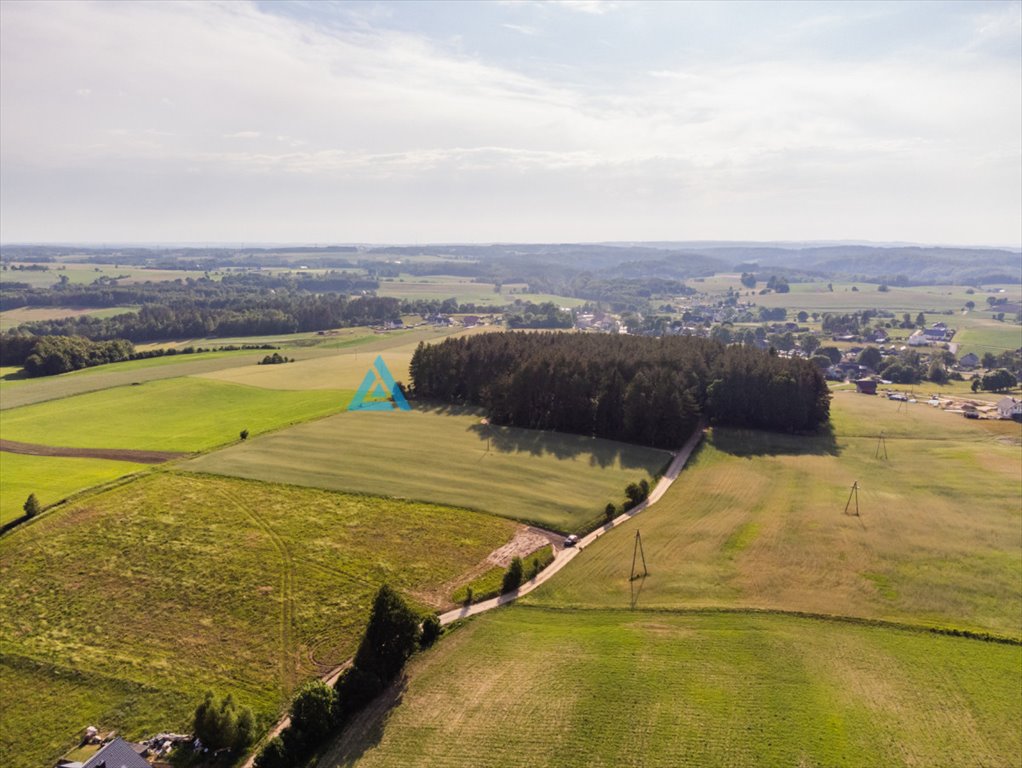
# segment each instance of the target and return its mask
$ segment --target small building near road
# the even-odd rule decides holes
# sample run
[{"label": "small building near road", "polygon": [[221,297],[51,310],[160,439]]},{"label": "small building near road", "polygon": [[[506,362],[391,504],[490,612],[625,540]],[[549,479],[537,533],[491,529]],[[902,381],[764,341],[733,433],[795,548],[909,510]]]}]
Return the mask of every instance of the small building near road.
[{"label": "small building near road", "polygon": [[877,381],[874,379],[859,379],[854,382],[859,393],[870,395],[876,395],[877,389]]}]

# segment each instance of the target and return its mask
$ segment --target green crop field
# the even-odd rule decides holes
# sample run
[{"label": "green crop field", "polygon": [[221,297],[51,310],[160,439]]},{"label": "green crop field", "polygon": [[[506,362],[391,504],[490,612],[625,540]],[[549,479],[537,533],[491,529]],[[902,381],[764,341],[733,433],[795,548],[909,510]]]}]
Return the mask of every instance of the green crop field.
[{"label": "green crop field", "polygon": [[[662,500],[636,520],[652,575],[643,584],[639,604],[645,607],[730,606],[793,610],[908,621],[1022,637],[1022,560],[1019,556],[1022,510],[1019,505],[1022,471],[1019,425],[1009,422],[972,422],[918,403],[899,413],[894,401],[838,391],[833,407],[837,439],[799,437],[718,429]],[[628,578],[633,544],[628,532],[603,537],[554,580],[525,599],[546,605],[628,607],[634,598]],[[842,514],[853,483],[858,481],[861,517]],[[884,430],[888,461],[875,458],[880,430]]]},{"label": "green crop field", "polygon": [[948,324],[959,329],[954,341],[959,344],[958,356],[973,352],[981,357],[986,352],[997,353],[1019,349],[1022,345],[1022,326],[1014,323],[1012,318],[1005,322],[995,320],[990,317],[985,317],[978,313],[971,313],[965,316],[957,317]]},{"label": "green crop field", "polygon": [[6,439],[40,444],[89,448],[114,448],[171,451],[200,451],[235,440],[242,429],[248,429],[252,435],[339,411],[347,406],[353,393],[339,390],[277,391],[188,377],[98,391],[9,410],[3,413],[3,434]]},{"label": "green crop field", "polygon": [[476,410],[446,411],[419,409],[408,412],[349,412],[287,430],[197,458],[186,465],[195,470],[333,489],[372,493],[458,505],[564,530],[581,530],[598,520],[607,501],[622,502],[624,486],[659,472],[670,459],[668,452],[615,442],[549,432],[493,427],[481,423],[481,414]]},{"label": "green crop field", "polygon": [[4,632],[0,678],[5,714],[0,720],[0,765],[18,768],[52,764],[86,724],[118,729],[129,738],[187,729],[189,715],[206,687],[228,694],[254,709],[264,726],[269,724],[296,685],[346,659],[354,650],[376,588],[385,580],[422,607],[446,603],[446,584],[474,568],[493,550],[511,539],[515,525],[498,518],[453,508],[223,478],[160,472],[83,499],[16,529],[0,539],[0,623]]},{"label": "green crop field", "polygon": [[1022,648],[917,632],[784,616],[613,611],[571,611],[514,607],[478,618],[411,663],[408,683],[362,716],[319,762],[320,768],[388,766],[632,766],[693,767],[938,765],[943,766],[1018,765],[1022,739],[1017,724],[1022,713],[1017,687]]},{"label": "green crop field", "polygon": [[22,455],[0,451],[0,525],[24,514],[22,507],[29,494],[35,493],[42,507],[53,504],[79,491],[147,468],[143,465],[126,462],[95,459]]}]

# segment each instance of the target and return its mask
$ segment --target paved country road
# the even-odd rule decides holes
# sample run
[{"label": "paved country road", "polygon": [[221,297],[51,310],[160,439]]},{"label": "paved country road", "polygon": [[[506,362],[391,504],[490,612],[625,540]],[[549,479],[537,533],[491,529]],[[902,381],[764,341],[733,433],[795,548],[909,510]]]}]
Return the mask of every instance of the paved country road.
[{"label": "paved country road", "polygon": [[580,551],[601,536],[618,526],[623,524],[657,502],[678,477],[704,433],[700,427],[676,454],[665,473],[651,492],[648,498],[633,508],[585,536],[574,546],[558,551],[553,561],[534,578],[522,584],[517,590],[501,596],[449,611],[440,616],[441,625],[446,625],[458,620],[479,614],[509,603],[529,593],[548,580],[578,555]]},{"label": "paved country road", "polygon": [[[535,577],[512,592],[498,597],[446,612],[440,616],[441,625],[446,625],[458,620],[482,613],[511,602],[532,591],[545,582],[577,556],[579,552],[598,538],[614,528],[625,523],[659,500],[678,477],[692,453],[704,435],[704,429],[699,427],[674,457],[667,469],[647,499],[603,526],[583,537],[575,546],[557,551],[554,560]],[[335,684],[341,673],[351,665],[352,658],[320,677],[328,686]],[[263,744],[279,734],[290,724],[289,716],[285,716],[265,735]],[[242,768],[253,768],[256,752],[243,763]]]}]

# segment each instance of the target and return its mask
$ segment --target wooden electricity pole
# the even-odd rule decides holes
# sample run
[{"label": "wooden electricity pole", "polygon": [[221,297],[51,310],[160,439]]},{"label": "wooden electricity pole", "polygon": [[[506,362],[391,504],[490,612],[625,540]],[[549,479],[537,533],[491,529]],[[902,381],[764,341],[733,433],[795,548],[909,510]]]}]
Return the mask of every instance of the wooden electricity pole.
[{"label": "wooden electricity pole", "polygon": [[856,480],[852,486],[850,494],[843,513],[847,515],[853,496],[855,500],[855,510],[854,515],[860,517],[858,497],[858,485]]},{"label": "wooden electricity pole", "polygon": [[[630,582],[638,578],[644,578],[648,573],[642,545],[640,532],[637,529],[633,549],[633,556],[631,569]],[[637,556],[641,557],[643,571],[640,575],[636,573],[636,564]]]}]

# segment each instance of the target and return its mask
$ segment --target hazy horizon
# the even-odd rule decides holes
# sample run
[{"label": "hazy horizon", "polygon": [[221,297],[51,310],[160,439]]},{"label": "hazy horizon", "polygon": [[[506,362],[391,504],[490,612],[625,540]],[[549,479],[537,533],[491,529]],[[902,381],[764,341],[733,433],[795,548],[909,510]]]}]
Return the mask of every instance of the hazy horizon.
[{"label": "hazy horizon", "polygon": [[872,242],[1018,249],[1022,243],[1022,4],[1015,2],[909,3],[635,3],[606,2],[382,3],[365,2],[42,3],[13,0],[0,4],[0,243],[371,244],[690,242]]}]

